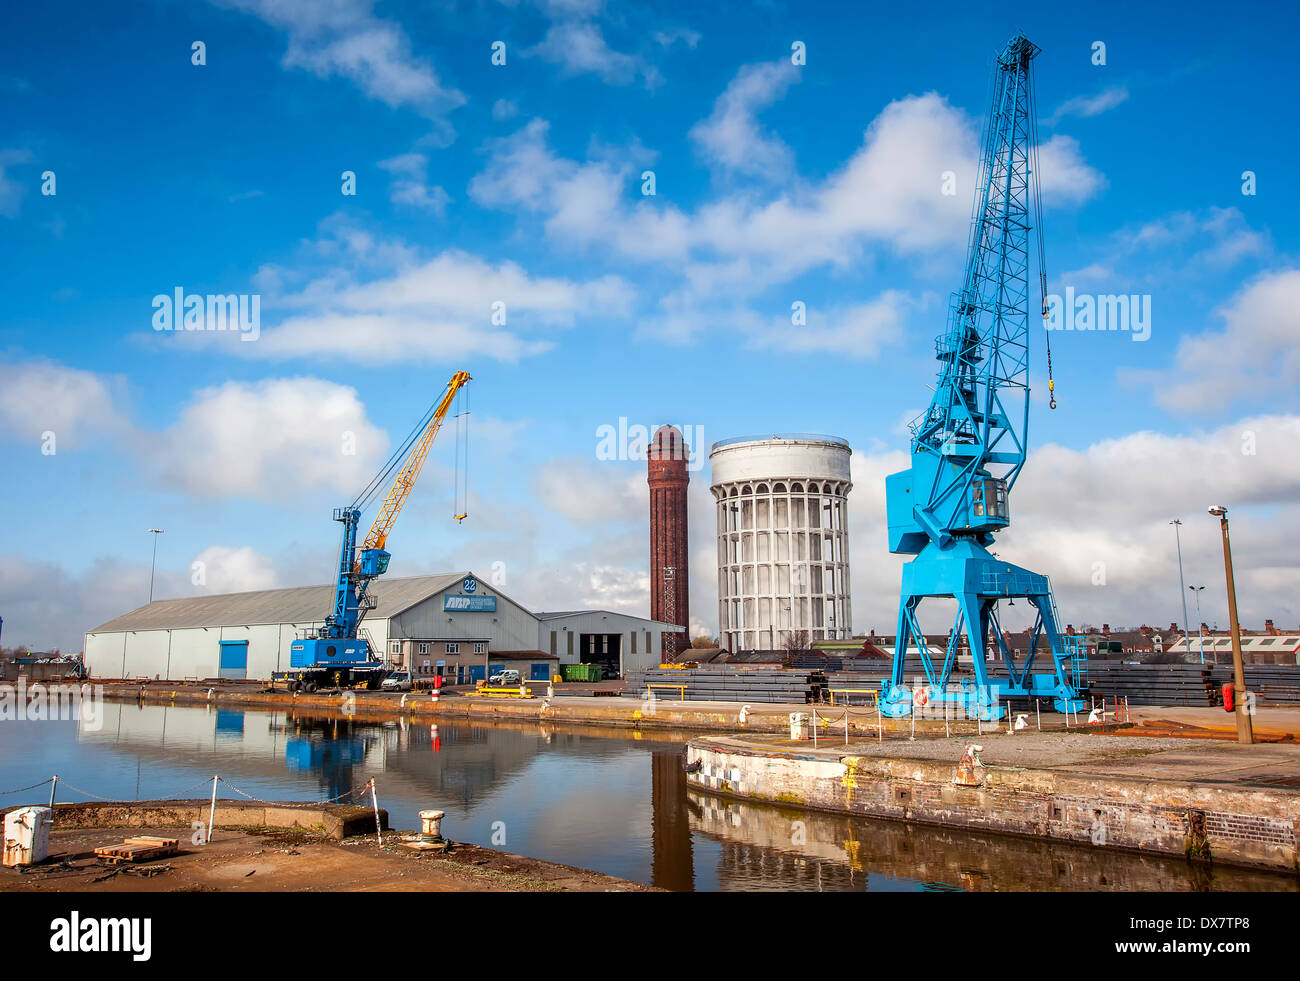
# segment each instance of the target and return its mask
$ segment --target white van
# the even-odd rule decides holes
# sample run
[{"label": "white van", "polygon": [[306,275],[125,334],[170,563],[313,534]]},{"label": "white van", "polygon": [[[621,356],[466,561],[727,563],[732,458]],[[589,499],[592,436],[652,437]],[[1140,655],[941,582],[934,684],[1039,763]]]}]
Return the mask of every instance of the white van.
[{"label": "white van", "polygon": [[521,684],[521,677],[518,671],[514,669],[503,669],[491,675],[489,679],[489,684],[499,686],[514,686]]}]

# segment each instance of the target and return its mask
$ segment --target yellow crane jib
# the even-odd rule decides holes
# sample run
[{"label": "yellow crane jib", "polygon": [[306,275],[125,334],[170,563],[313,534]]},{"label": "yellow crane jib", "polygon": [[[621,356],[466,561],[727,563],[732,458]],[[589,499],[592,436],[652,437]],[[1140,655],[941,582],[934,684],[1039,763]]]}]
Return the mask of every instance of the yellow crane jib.
[{"label": "yellow crane jib", "polygon": [[362,553],[372,549],[384,550],[388,536],[418,477],[432,444],[438,433],[458,391],[473,378],[465,371],[457,371],[450,380],[445,391],[420,435],[414,443],[383,504],[376,516],[361,548]]}]

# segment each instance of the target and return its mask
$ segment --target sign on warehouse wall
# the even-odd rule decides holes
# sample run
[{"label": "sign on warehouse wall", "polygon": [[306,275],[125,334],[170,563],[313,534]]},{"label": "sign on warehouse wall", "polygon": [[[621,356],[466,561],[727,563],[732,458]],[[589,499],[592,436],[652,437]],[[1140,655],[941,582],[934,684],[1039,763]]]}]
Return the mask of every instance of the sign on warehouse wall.
[{"label": "sign on warehouse wall", "polygon": [[496,612],[496,596],[487,596],[444,595],[444,612]]}]

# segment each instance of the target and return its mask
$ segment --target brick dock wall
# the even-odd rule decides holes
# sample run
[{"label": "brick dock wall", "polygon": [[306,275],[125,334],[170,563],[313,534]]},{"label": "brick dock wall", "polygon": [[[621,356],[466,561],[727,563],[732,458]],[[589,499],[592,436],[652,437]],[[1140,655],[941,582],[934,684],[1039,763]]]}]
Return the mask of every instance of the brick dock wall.
[{"label": "brick dock wall", "polygon": [[955,765],[941,761],[847,756],[837,760],[738,748],[706,738],[692,740],[687,749],[687,766],[701,765],[686,776],[692,788],[711,793],[825,811],[1049,839],[1103,848],[1186,856],[1196,860],[1300,873],[1297,827],[1300,822],[1300,793],[1238,789],[1160,780],[1145,781],[1031,768],[989,767],[975,770],[980,786],[958,786]]}]

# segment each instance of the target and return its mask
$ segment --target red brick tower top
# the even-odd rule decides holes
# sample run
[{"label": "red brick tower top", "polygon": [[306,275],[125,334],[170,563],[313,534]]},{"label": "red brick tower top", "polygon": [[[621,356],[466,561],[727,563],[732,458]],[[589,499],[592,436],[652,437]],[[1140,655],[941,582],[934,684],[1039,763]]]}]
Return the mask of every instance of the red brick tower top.
[{"label": "red brick tower top", "polygon": [[[689,627],[688,598],[689,594],[687,516],[688,460],[689,450],[679,429],[664,425],[654,435],[647,452],[650,501],[651,619]],[[689,631],[676,634],[664,633],[663,638],[663,657],[665,661],[675,660],[678,653],[689,647]]]}]

